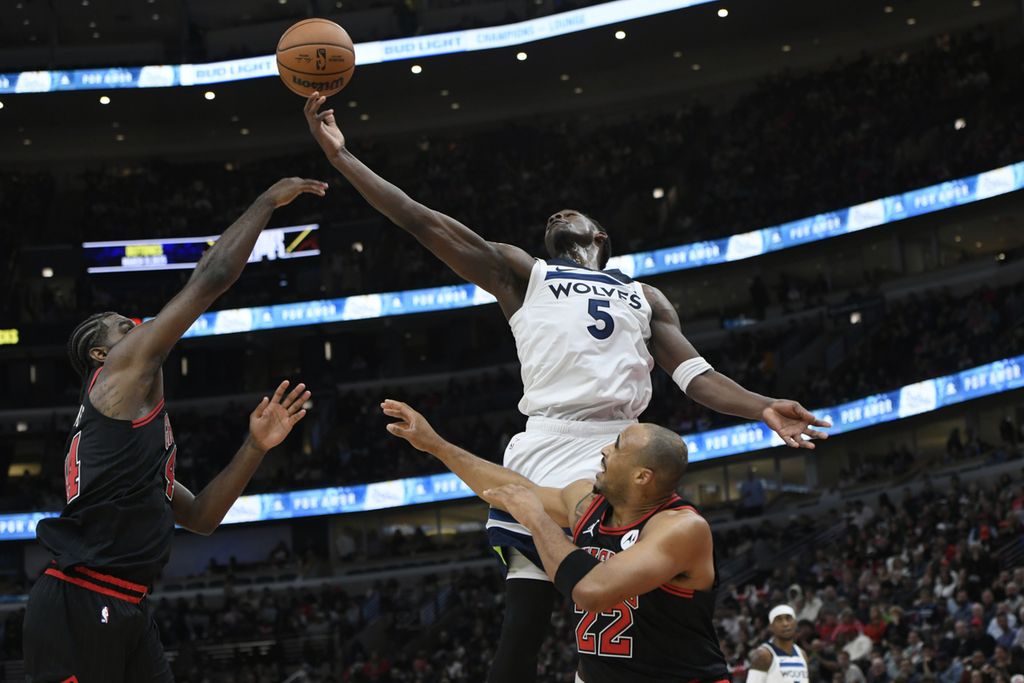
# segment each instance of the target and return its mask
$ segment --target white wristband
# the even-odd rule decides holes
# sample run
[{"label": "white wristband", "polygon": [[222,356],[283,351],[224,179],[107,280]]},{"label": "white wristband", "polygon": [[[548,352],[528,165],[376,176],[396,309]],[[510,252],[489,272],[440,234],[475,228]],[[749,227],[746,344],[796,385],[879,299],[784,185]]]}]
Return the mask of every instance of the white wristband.
[{"label": "white wristband", "polygon": [[702,357],[698,356],[687,360],[680,363],[672,374],[672,378],[685,394],[689,385],[692,380],[701,374],[713,369],[711,365]]},{"label": "white wristband", "polygon": [[746,683],[764,683],[767,679],[767,672],[754,669],[751,669],[747,671]]}]

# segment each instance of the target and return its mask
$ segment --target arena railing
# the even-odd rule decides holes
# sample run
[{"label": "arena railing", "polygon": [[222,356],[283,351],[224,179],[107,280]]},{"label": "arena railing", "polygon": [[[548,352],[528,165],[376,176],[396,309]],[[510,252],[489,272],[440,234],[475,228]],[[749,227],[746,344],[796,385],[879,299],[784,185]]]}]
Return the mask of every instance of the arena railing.
[{"label": "arena railing", "polygon": [[[476,494],[451,472],[382,482],[307,490],[249,495],[240,497],[225,516],[223,524],[235,524],[362,512],[470,498]],[[814,413],[834,424],[828,431],[832,436],[928,413],[963,402],[1024,388],[1024,354],[933,378],[835,406],[813,409]],[[691,463],[783,446],[781,437],[761,423],[748,423],[682,436],[687,444]],[[57,516],[57,511],[0,514],[0,542],[34,539],[36,525],[41,519]]]}]

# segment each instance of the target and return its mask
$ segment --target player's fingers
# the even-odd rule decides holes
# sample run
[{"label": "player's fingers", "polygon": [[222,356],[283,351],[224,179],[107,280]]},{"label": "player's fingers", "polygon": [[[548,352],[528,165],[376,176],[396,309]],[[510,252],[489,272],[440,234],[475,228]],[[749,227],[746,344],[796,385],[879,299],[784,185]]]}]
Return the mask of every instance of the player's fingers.
[{"label": "player's fingers", "polygon": [[280,403],[285,391],[290,384],[289,380],[283,380],[279,385],[273,395],[272,400],[275,403]]},{"label": "player's fingers", "polygon": [[813,439],[828,439],[828,434],[824,432],[817,430],[807,428],[802,432]]},{"label": "player's fingers", "polygon": [[394,435],[405,438],[408,432],[408,424],[401,422],[394,422],[386,425],[387,430]]},{"label": "player's fingers", "polygon": [[794,448],[799,448],[800,446],[797,439],[790,435],[787,435],[783,437],[786,444]]},{"label": "player's fingers", "polygon": [[828,428],[832,427],[832,423],[830,421],[823,419],[819,419],[812,416],[811,424],[816,426]]},{"label": "player's fingers", "polygon": [[293,415],[290,416],[289,421],[289,425],[293,426],[303,419],[307,413],[307,411],[303,409]]},{"label": "player's fingers", "polygon": [[319,97],[319,93],[314,90],[307,98],[304,107],[304,111],[307,115],[311,114],[314,110],[315,104]]},{"label": "player's fingers", "polygon": [[289,407],[297,401],[299,396],[305,390],[306,386],[305,384],[300,382],[292,390],[282,402],[285,407]]},{"label": "player's fingers", "polygon": [[287,412],[289,415],[293,415],[302,409],[311,396],[311,392],[305,391],[294,401],[288,405]]},{"label": "player's fingers", "polygon": [[316,116],[317,120],[322,121],[329,116],[333,117],[334,113],[334,109],[329,109],[322,112],[317,113]]},{"label": "player's fingers", "polygon": [[257,419],[261,418],[266,409],[269,404],[269,400],[268,397],[264,396],[261,401],[253,411],[253,416]]}]

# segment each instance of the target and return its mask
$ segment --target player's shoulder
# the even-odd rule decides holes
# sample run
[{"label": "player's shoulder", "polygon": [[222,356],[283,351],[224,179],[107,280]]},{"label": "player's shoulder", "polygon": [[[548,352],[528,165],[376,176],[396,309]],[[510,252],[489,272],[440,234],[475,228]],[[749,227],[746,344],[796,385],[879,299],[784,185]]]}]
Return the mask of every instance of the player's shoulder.
[{"label": "player's shoulder", "polygon": [[763,644],[751,651],[749,656],[751,668],[761,671],[767,671],[771,665],[773,658],[773,652],[767,644]]},{"label": "player's shoulder", "polygon": [[704,537],[710,538],[711,532],[709,523],[692,506],[681,506],[663,510],[655,514],[645,526],[644,531],[650,534],[662,534],[686,539],[692,541]]}]

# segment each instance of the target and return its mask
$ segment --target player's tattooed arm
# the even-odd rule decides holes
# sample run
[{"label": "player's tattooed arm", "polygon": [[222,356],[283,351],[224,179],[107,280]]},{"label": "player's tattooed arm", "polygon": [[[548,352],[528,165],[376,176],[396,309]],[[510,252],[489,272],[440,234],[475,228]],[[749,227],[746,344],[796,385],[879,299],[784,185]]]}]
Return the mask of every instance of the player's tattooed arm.
[{"label": "player's tattooed arm", "polygon": [[570,512],[568,518],[568,528],[573,530],[598,495],[593,490],[594,482],[586,480],[580,480],[569,485],[562,490],[562,498]]},{"label": "player's tattooed arm", "polygon": [[[233,223],[204,255],[181,291],[167,303],[154,318],[136,327],[110,350],[105,362],[102,382],[110,382],[114,377],[122,388],[128,402],[140,403],[147,397],[153,378],[169,352],[200,315],[237,280],[248,260],[257,239],[275,209],[290,203],[301,194],[325,195],[326,185],[320,181],[286,177],[268,189]],[[121,411],[132,417],[139,406],[125,405]]]},{"label": "player's tattooed arm", "polygon": [[523,250],[510,245],[488,241],[456,219],[428,207],[411,198],[402,190],[380,176],[354,156],[345,144],[345,137],[338,126],[333,109],[318,111],[327,99],[314,92],[307,100],[304,110],[309,129],[331,163],[374,208],[396,225],[409,233],[461,277],[483,288],[495,296],[508,317],[521,306],[534,260]]},{"label": "player's tattooed arm", "polygon": [[749,656],[751,669],[756,671],[767,672],[771,665],[772,660],[772,656],[767,647],[761,646],[751,651]]}]

